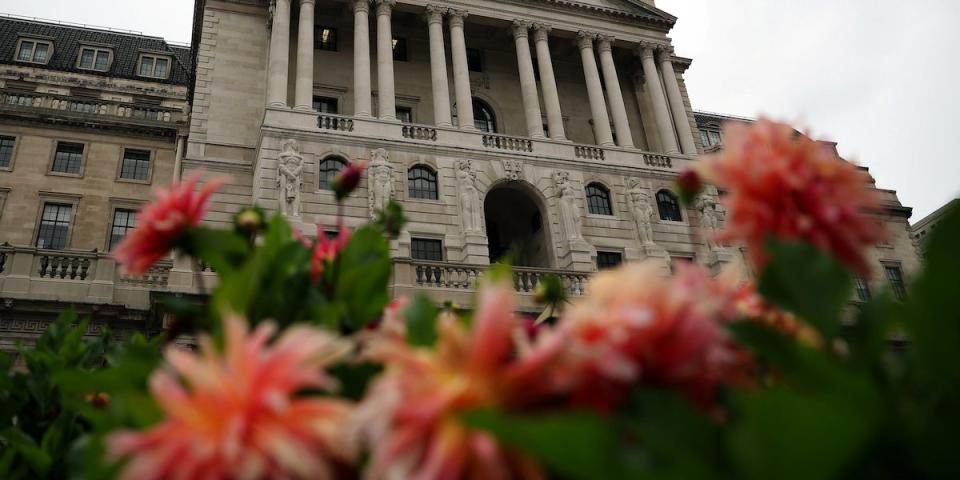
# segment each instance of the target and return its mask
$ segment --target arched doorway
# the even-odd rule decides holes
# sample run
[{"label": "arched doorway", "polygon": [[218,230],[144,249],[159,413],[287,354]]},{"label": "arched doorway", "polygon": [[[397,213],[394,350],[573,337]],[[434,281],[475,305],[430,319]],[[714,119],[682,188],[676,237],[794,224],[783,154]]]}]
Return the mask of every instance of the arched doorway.
[{"label": "arched doorway", "polygon": [[546,213],[533,193],[521,183],[511,182],[496,186],[488,192],[484,201],[485,218],[491,263],[498,261],[509,255],[514,266],[547,268],[551,266],[551,251]]}]

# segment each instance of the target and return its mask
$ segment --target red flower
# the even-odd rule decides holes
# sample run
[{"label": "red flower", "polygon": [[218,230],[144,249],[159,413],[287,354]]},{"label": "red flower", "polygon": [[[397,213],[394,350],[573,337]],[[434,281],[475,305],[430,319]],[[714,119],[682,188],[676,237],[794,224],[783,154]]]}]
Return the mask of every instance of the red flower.
[{"label": "red flower", "polygon": [[708,179],[727,192],[723,201],[729,214],[719,239],[741,241],[747,245],[751,263],[760,270],[769,261],[762,245],[765,237],[801,240],[831,254],[858,274],[867,275],[870,270],[864,249],[884,239],[885,233],[880,223],[866,214],[880,210],[878,195],[872,190],[868,174],[838,157],[832,149],[796,132],[791,126],[761,119],[751,126],[732,124],[725,128],[725,146],[723,151],[706,158],[702,169]]},{"label": "red flower", "polygon": [[219,177],[208,180],[198,192],[197,185],[203,173],[198,169],[182,182],[172,184],[169,188],[156,190],[156,200],[144,206],[136,216],[137,227],[126,235],[122,242],[111,252],[114,258],[130,275],[141,275],[172,250],[185,232],[200,223],[207,209],[207,202],[212,193],[227,182],[227,178]]},{"label": "red flower", "polygon": [[345,249],[351,237],[350,231],[341,222],[337,237],[332,239],[328,238],[323,226],[318,226],[317,233],[317,239],[314,248],[311,264],[311,278],[314,282],[318,281],[324,270],[326,264],[334,260],[344,248]]},{"label": "red flower", "polygon": [[367,166],[367,161],[359,161],[350,164],[343,168],[333,179],[332,187],[338,201],[346,197],[355,190],[359,183],[363,173]]}]

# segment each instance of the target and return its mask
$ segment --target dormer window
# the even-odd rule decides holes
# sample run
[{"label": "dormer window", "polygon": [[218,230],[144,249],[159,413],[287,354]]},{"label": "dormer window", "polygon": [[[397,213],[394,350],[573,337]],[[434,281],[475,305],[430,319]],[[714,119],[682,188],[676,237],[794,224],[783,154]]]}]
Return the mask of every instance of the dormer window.
[{"label": "dormer window", "polygon": [[139,61],[137,71],[139,76],[145,77],[165,79],[169,77],[170,58],[165,56],[142,54]]},{"label": "dormer window", "polygon": [[106,48],[90,47],[81,47],[78,59],[78,68],[86,70],[91,70],[103,72],[108,71],[112,58],[112,50]]},{"label": "dormer window", "polygon": [[47,64],[52,53],[53,47],[52,43],[48,41],[31,39],[20,39],[18,43],[16,61],[43,64]]}]

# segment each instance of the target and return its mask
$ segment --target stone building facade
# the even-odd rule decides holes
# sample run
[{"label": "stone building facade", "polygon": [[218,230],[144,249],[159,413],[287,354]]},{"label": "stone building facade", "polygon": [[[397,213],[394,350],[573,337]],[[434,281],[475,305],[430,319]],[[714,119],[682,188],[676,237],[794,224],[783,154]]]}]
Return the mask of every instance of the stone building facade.
[{"label": "stone building facade", "polygon": [[107,322],[120,331],[144,328],[150,314],[149,290],[166,284],[168,265],[162,265],[143,280],[122,277],[106,252],[134,223],[133,212],[152,197],[152,187],[168,184],[179,168],[177,156],[185,147],[188,90],[192,73],[190,49],[138,34],[0,16],[0,350],[9,350],[16,338],[30,338],[43,331],[51,318],[69,306],[94,317],[96,329]]}]

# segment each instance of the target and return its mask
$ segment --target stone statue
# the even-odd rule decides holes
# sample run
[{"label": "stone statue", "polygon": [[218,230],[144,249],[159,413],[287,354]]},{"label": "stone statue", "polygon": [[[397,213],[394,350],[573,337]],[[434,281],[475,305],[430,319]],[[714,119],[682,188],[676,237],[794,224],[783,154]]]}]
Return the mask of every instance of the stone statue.
[{"label": "stone statue", "polygon": [[719,227],[719,218],[720,212],[718,211],[716,202],[711,198],[704,195],[699,195],[695,203],[695,208],[699,213],[700,225],[706,243],[711,251],[715,251],[720,247],[715,239],[716,234]]},{"label": "stone statue", "polygon": [[561,220],[567,239],[571,241],[582,239],[582,220],[579,207],[577,201],[576,190],[569,181],[569,173],[565,171],[557,171],[554,175],[554,180],[559,196],[560,212]]},{"label": "stone statue", "polygon": [[648,189],[644,188],[639,180],[634,179],[629,182],[628,199],[634,217],[642,245],[654,245],[652,224],[655,212],[651,202],[651,197]]},{"label": "stone statue", "polygon": [[368,196],[370,213],[371,218],[375,218],[376,212],[385,208],[388,204],[393,194],[393,168],[389,161],[389,157],[387,151],[381,148],[372,151],[372,160],[369,167],[370,191]]},{"label": "stone statue", "polygon": [[479,190],[477,187],[477,174],[472,168],[472,163],[468,160],[461,160],[457,162],[457,182],[463,225],[463,229],[465,233],[478,233],[482,232],[482,216]]},{"label": "stone statue", "polygon": [[300,217],[302,177],[303,173],[303,160],[298,142],[292,138],[282,142],[281,151],[278,157],[277,178],[276,184],[280,194],[280,209],[282,214],[289,217]]}]

